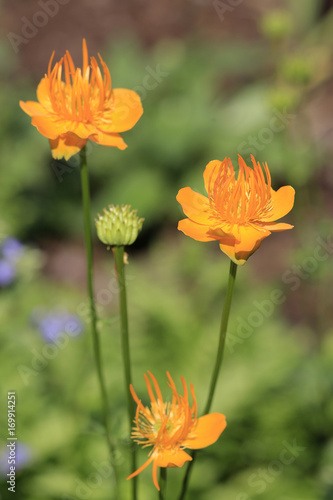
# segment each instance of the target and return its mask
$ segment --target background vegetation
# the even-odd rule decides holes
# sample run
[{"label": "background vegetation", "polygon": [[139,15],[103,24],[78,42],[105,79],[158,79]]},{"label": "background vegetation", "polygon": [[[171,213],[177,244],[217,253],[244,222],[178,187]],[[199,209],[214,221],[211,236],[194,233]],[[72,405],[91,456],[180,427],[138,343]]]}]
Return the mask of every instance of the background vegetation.
[{"label": "background vegetation", "polygon": [[[333,252],[332,205],[332,43],[333,15],[327,3],[315,0],[271,2],[263,9],[259,2],[209,2],[192,0],[184,7],[173,2],[176,30],[153,24],[159,13],[137,4],[137,29],[126,32],[126,22],[119,16],[120,27],[112,37],[103,22],[103,2],[95,3],[95,21],[84,31],[85,24],[73,25],[74,37],[66,24],[74,6],[60,6],[59,13],[15,54],[7,33],[22,29],[21,15],[31,19],[40,6],[28,1],[25,12],[18,1],[3,5],[3,39],[0,46],[0,140],[2,169],[0,207],[1,258],[0,263],[0,313],[1,435],[0,462],[1,500],[12,498],[6,484],[7,392],[16,390],[18,451],[17,498],[24,500],[111,499],[114,480],[102,434],[99,395],[87,322],[87,308],[78,159],[66,163],[52,162],[47,139],[41,137],[18,106],[18,100],[35,100],[35,89],[54,47],[61,56],[60,45],[80,52],[82,35],[98,47],[99,19],[105,36],[100,50],[111,71],[114,87],[134,88],[141,96],[145,113],[135,128],[123,136],[129,147],[123,152],[93,145],[88,149],[94,214],[110,203],[130,203],[145,219],[143,234],[129,251],[128,277],[131,341],[135,389],[145,399],[143,372],[151,370],[167,393],[165,373],[168,369],[177,382],[181,374],[195,386],[200,413],[204,404],[215,349],[229,263],[216,245],[198,243],[177,232],[177,222],[183,215],[175,199],[178,189],[187,185],[203,193],[202,173],[208,161],[229,156],[236,162],[239,153],[249,162],[251,153],[270,166],[274,189],[289,183],[297,190],[295,207],[288,220],[296,226],[293,231],[272,235],[239,271],[223,368],[212,410],[226,414],[228,425],[219,442],[201,452],[193,474],[189,497],[198,500],[328,500],[333,498],[332,309]],[[119,462],[122,475],[128,476],[128,444],[119,339],[118,299],[112,255],[96,240],[96,294],[101,320],[103,356],[112,408],[111,420],[114,434],[119,436]],[[140,499],[157,498],[148,469],[140,475]],[[176,498],[183,470],[169,470],[168,498]],[[80,12],[79,19],[90,17],[90,2]],[[8,245],[8,237],[20,240],[24,246],[18,247]],[[34,58],[28,50],[38,46],[43,52]]]}]

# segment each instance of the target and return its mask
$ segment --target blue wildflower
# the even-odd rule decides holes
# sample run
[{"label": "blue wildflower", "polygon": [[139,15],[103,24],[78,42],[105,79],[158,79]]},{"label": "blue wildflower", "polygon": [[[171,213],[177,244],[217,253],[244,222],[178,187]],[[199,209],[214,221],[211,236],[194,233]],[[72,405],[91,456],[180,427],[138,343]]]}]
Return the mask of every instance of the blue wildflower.
[{"label": "blue wildflower", "polygon": [[15,238],[11,237],[8,237],[2,242],[1,249],[2,256],[6,259],[11,261],[16,260],[20,257],[24,251],[24,246],[20,241]]},{"label": "blue wildflower", "polygon": [[63,311],[52,311],[43,315],[37,313],[34,315],[33,320],[45,341],[53,344],[61,335],[66,334],[72,337],[79,335],[83,330],[83,325],[79,317],[73,314]]},{"label": "blue wildflower", "polygon": [[16,276],[16,272],[15,268],[12,263],[4,259],[0,259],[0,287],[4,287],[10,285],[14,280]]},{"label": "blue wildflower", "polygon": [[[31,447],[21,442],[17,441],[15,447],[15,470],[16,472],[22,469],[29,464],[31,460],[32,452]],[[0,475],[6,476],[9,471],[10,464],[8,464],[9,454],[9,447],[0,454]]]}]

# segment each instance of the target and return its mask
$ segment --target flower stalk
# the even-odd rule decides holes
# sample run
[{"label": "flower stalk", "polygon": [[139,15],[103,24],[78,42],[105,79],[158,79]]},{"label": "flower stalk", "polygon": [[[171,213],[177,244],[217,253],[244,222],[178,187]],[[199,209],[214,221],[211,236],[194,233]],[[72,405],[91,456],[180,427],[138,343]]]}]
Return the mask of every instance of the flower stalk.
[{"label": "flower stalk", "polygon": [[[112,466],[116,464],[116,452],[114,443],[111,437],[108,415],[109,415],[109,407],[105,382],[102,367],[99,335],[97,325],[97,317],[94,298],[93,281],[93,255],[92,236],[90,214],[90,199],[89,176],[86,155],[86,150],[84,146],[80,152],[80,166],[83,210],[84,220],[84,229],[87,265],[87,278],[90,313],[90,323],[93,343],[93,347],[95,362],[97,373],[101,396],[102,410],[102,415],[109,452]],[[115,476],[117,476],[116,467],[115,468]],[[115,477],[117,489],[117,477]],[[118,493],[116,498],[119,498]]]},{"label": "flower stalk", "polygon": [[[123,363],[124,369],[125,389],[127,401],[127,407],[129,426],[129,430],[131,430],[133,418],[134,418],[134,404],[130,389],[130,385],[132,384],[129,339],[128,323],[127,302],[126,283],[124,261],[124,245],[120,246],[114,246],[112,249],[114,255],[116,268],[116,272],[119,288],[120,311],[121,321],[121,342]],[[136,470],[136,448],[133,442],[131,445],[131,466],[132,470]],[[132,496],[133,500],[137,500],[137,477],[135,477],[132,486]]]},{"label": "flower stalk", "polygon": [[205,408],[203,413],[208,413],[210,410],[214,395],[216,387],[217,381],[223,358],[228,323],[230,312],[233,293],[234,285],[236,277],[238,264],[237,266],[231,259],[230,264],[229,277],[228,281],[226,297],[224,303],[221,321],[219,341],[215,363],[211,379],[210,387],[208,396]]},{"label": "flower stalk", "polygon": [[160,471],[160,479],[159,483],[160,487],[159,496],[159,500],[166,500],[166,491],[167,473],[167,468],[161,468]]},{"label": "flower stalk", "polygon": [[[212,373],[208,396],[204,412],[205,414],[209,412],[211,407],[223,358],[228,324],[234,287],[238,265],[231,260],[230,261],[229,277],[227,287],[226,297],[224,303],[221,321],[219,341],[214,368]],[[196,450],[192,455],[192,461],[188,463],[186,472],[183,480],[182,489],[178,500],[183,500],[186,494],[191,472],[196,458]]]}]

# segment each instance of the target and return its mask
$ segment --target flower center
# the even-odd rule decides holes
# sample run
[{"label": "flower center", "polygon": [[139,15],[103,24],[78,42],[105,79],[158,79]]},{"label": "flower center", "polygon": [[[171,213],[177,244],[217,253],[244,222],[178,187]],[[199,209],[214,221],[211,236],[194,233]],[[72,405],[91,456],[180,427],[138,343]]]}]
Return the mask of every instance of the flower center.
[{"label": "flower center", "polygon": [[84,50],[84,64],[82,70],[79,68],[75,68],[69,52],[51,69],[52,57],[49,66],[48,74],[46,77],[46,82],[48,86],[48,92],[53,111],[64,118],[67,119],[85,123],[94,121],[103,112],[105,112],[109,107],[111,112],[110,100],[112,95],[111,90],[111,79],[108,68],[100,56],[100,63],[103,70],[103,75],[95,58],[91,58],[89,66],[88,63],[88,55]]},{"label": "flower center", "polygon": [[[153,425],[154,431],[155,431],[157,435],[162,426],[162,422],[163,423],[161,419],[157,419]],[[172,432],[174,427],[172,422],[169,418],[168,420],[165,427],[165,431],[170,435]]]},{"label": "flower center", "polygon": [[244,224],[259,220],[271,211],[271,195],[270,176],[266,165],[265,170],[267,182],[260,166],[255,165],[254,170],[241,163],[237,179],[231,164],[222,163],[209,195],[210,202],[213,213],[213,218],[216,222],[220,221],[227,222],[231,224]]}]

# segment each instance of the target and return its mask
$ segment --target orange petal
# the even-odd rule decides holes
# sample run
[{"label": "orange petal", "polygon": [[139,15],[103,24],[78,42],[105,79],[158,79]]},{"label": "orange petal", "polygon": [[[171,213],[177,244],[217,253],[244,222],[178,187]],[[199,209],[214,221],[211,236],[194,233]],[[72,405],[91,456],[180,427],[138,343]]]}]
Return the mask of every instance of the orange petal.
[{"label": "orange petal", "polygon": [[157,472],[157,464],[156,460],[154,460],[153,467],[152,475],[153,477],[153,482],[158,491],[160,491],[160,488],[158,483]]},{"label": "orange petal", "polygon": [[277,191],[271,190],[272,200],[272,209],[269,216],[265,217],[260,220],[263,222],[269,222],[277,220],[281,218],[290,212],[293,207],[294,203],[295,191],[291,186],[284,186]]},{"label": "orange petal", "polygon": [[241,259],[236,260],[235,253],[235,240],[227,240],[221,239],[219,243],[220,248],[222,252],[226,254],[232,261],[239,265],[243,265],[246,261],[247,260]]},{"label": "orange petal", "polygon": [[99,144],[107,146],[116,147],[121,150],[123,150],[127,148],[127,146],[120,135],[115,133],[109,134],[98,131],[98,134],[90,137],[91,140]]},{"label": "orange petal", "polygon": [[37,98],[43,107],[51,112],[54,112],[52,104],[50,99],[49,92],[49,81],[47,78],[43,78],[40,82],[37,88]]},{"label": "orange petal", "polygon": [[143,112],[143,110],[140,98],[137,93],[131,90],[123,89],[113,89],[111,98],[112,110],[106,112],[102,117],[102,121],[98,123],[98,127],[104,132],[110,133],[115,132],[123,132],[129,130],[137,123]]},{"label": "orange petal", "polygon": [[88,53],[87,44],[85,39],[84,37],[82,42],[83,60],[83,74],[84,76],[89,63]]},{"label": "orange petal", "polygon": [[209,235],[210,227],[196,223],[188,219],[183,219],[178,222],[178,229],[188,236],[196,240],[205,242],[217,240],[218,238]]},{"label": "orange petal", "polygon": [[128,480],[136,476],[144,470],[154,459],[154,455],[151,455],[145,463],[134,472],[130,475],[127,477],[127,481]]},{"label": "orange petal", "polygon": [[82,139],[86,139],[91,138],[91,136],[99,133],[95,126],[91,124],[87,123],[83,123],[75,120],[63,120],[59,121],[59,126],[61,126],[63,130],[63,133],[71,132]]},{"label": "orange petal", "polygon": [[158,401],[162,404],[163,404],[163,397],[161,392],[157,381],[153,374],[149,371],[148,372],[148,373],[151,378],[153,382],[157,397]]},{"label": "orange petal", "polygon": [[212,214],[208,198],[194,191],[190,187],[186,187],[179,190],[176,199],[180,203],[185,214],[188,217],[193,221],[202,224],[210,225],[210,221],[209,219]]},{"label": "orange petal", "polygon": [[151,402],[152,406],[154,403],[155,405],[157,404],[156,399],[151,386],[150,381],[147,375],[145,373],[144,376],[148,392]]},{"label": "orange petal", "polygon": [[227,223],[223,223],[218,227],[212,228],[214,227],[210,228],[209,235],[215,238],[216,239],[229,241],[230,245],[240,241],[238,225],[231,225]]},{"label": "orange petal", "polygon": [[184,463],[192,460],[192,457],[183,450],[179,449],[177,450],[163,450],[163,452],[159,452],[157,459],[156,457],[156,462],[157,466],[162,467],[183,467]]},{"label": "orange petal", "polygon": [[138,406],[139,404],[140,406],[141,401],[136,394],[132,385],[131,383],[130,385],[130,391],[134,400]]},{"label": "orange petal", "polygon": [[72,134],[65,134],[60,136],[55,139],[50,139],[51,150],[53,158],[58,159],[65,158],[66,161],[72,156],[80,151],[87,143],[87,139],[82,139]]},{"label": "orange petal", "polygon": [[238,233],[239,241],[232,242],[228,240],[221,238],[220,245],[221,250],[232,260],[239,265],[243,265],[249,257],[251,255],[258,249],[263,239],[271,234],[270,231],[260,226],[256,228],[252,226],[240,226],[238,228]]},{"label": "orange petal", "polygon": [[209,194],[212,190],[212,188],[217,177],[219,173],[220,168],[223,162],[222,162],[218,160],[213,160],[208,163],[203,174],[206,192]]},{"label": "orange petal", "polygon": [[49,113],[40,103],[33,101],[29,101],[25,102],[21,101],[19,102],[21,109],[31,117],[35,115],[41,116],[48,115]]},{"label": "orange petal", "polygon": [[272,232],[277,232],[291,229],[295,226],[285,223],[277,223],[274,222],[270,223],[262,224],[262,227]]},{"label": "orange petal", "polygon": [[212,413],[199,418],[196,426],[194,430],[190,432],[186,440],[183,444],[184,447],[192,449],[200,449],[208,446],[216,442],[219,437],[225,428],[227,424],[224,415],[219,413]]},{"label": "orange petal", "polygon": [[65,132],[61,126],[49,116],[44,116],[34,115],[31,122],[38,130],[42,135],[50,139],[56,139],[57,137]]}]

